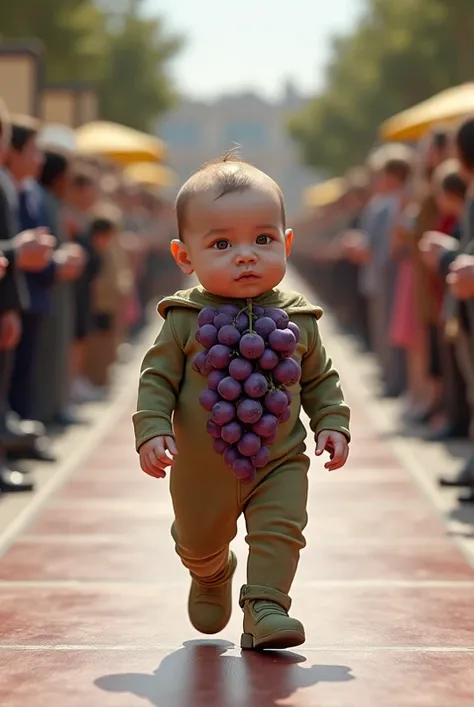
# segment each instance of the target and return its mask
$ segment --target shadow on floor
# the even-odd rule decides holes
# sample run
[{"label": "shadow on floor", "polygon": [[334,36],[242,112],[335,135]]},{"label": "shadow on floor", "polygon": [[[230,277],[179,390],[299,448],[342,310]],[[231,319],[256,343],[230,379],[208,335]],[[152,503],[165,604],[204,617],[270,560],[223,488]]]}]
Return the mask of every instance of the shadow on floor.
[{"label": "shadow on floor", "polygon": [[156,707],[236,707],[277,707],[281,701],[290,697],[298,690],[310,687],[322,682],[346,682],[355,679],[349,667],[336,665],[314,665],[305,669],[299,666],[307,660],[303,656],[288,652],[242,652],[241,656],[225,655],[228,650],[234,649],[233,644],[223,641],[212,642],[192,641],[184,644],[182,648],[166,657],[152,674],[119,674],[104,676],[96,680],[94,684],[103,691],[115,693],[127,693],[141,698]]}]

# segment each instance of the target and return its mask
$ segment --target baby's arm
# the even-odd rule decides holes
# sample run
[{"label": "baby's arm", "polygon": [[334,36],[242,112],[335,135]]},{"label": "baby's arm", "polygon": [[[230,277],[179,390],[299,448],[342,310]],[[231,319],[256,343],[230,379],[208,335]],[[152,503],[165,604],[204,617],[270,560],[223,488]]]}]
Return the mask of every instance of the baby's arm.
[{"label": "baby's arm", "polygon": [[176,401],[184,373],[185,361],[185,355],[176,335],[174,324],[174,311],[171,309],[153,345],[148,351],[142,363],[139,386],[137,410],[133,417],[136,443],[136,450],[140,451],[144,444],[157,437],[173,437],[172,415],[176,405]]},{"label": "baby's arm", "polygon": [[349,425],[350,411],[344,400],[339,375],[334,368],[321,340],[316,319],[312,317],[308,320],[309,333],[309,343],[308,350],[302,361],[301,392],[301,398],[303,407],[310,419],[310,426],[317,442],[317,452],[319,456],[325,448],[332,454],[331,462],[326,465],[329,469],[337,468],[345,463],[347,456],[350,437]]}]

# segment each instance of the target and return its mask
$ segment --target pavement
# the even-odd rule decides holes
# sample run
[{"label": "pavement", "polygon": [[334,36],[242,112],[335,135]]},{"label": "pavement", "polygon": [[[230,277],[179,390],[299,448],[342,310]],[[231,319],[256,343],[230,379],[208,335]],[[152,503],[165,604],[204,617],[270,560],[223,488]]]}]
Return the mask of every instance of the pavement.
[{"label": "pavement", "polygon": [[[437,446],[398,436],[395,405],[378,400],[373,393],[373,366],[326,316],[321,323],[326,345],[341,373],[347,399],[353,410],[351,457],[346,469],[330,475],[313,456],[310,481],[308,541],[294,585],[292,615],[302,620],[307,630],[307,644],[292,652],[240,653],[241,613],[237,603],[229,627],[218,637],[202,637],[190,626],[186,612],[188,578],[175,555],[169,529],[173,515],[167,485],[141,474],[134,449],[130,418],[135,402],[137,374],[142,348],[152,336],[151,330],[128,363],[121,366],[116,391],[107,407],[91,407],[88,414],[94,424],[76,429],[68,441],[62,439],[63,463],[40,469],[38,492],[1,508],[4,519],[0,532],[0,707],[147,707],[472,707],[474,703],[474,577],[472,543],[474,520],[470,510],[457,512],[453,495],[437,490],[435,474],[457,469],[457,457]],[[233,547],[240,559],[235,594],[244,580],[246,547],[242,529]],[[287,283],[292,289],[309,290],[291,271]]]}]

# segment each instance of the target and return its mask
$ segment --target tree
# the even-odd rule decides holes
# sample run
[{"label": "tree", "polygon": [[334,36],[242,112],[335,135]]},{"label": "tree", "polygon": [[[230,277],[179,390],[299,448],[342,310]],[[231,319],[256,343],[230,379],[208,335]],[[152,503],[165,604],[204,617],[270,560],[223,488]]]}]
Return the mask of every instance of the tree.
[{"label": "tree", "polygon": [[142,130],[150,128],[151,122],[162,112],[171,106],[176,96],[166,70],[169,62],[182,47],[182,38],[167,34],[163,20],[159,18],[145,19],[140,12],[141,0],[133,0],[121,16],[115,16],[114,28],[109,37],[109,48],[107,69],[100,84],[101,112],[102,116]]},{"label": "tree", "polygon": [[151,128],[152,121],[173,102],[175,95],[172,82],[167,72],[168,63],[179,51],[183,42],[182,38],[168,33],[162,18],[146,18],[142,11],[143,0],[15,0],[12,4],[0,3],[0,39],[39,39],[44,44],[46,77],[49,83],[80,81],[89,81],[98,88],[102,117],[144,130]]},{"label": "tree", "polygon": [[290,121],[290,132],[299,145],[304,161],[313,166],[324,169],[330,174],[340,173],[349,167],[362,161],[375,141],[379,124],[388,117],[426,98],[443,89],[469,79],[474,69],[474,25],[469,0],[369,0],[366,11],[352,34],[346,37],[336,37],[333,46],[332,59],[327,69],[325,90],[313,99]]},{"label": "tree", "polygon": [[15,0],[11,3],[0,3],[0,39],[14,39],[19,40],[35,38],[41,41],[45,49],[45,63],[46,77],[49,82],[61,82],[92,79],[103,70],[104,50],[107,42],[104,13],[90,0],[42,0],[36,3],[29,0]]}]

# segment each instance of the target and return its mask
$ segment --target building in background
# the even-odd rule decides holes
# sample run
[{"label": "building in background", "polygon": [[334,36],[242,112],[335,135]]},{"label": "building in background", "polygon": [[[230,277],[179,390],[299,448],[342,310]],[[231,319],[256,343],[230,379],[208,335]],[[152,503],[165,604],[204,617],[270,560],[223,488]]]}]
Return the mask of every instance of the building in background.
[{"label": "building in background", "polygon": [[315,172],[301,165],[297,149],[286,129],[289,115],[300,108],[306,100],[288,84],[282,100],[271,102],[251,93],[219,97],[211,102],[200,102],[183,98],[179,105],[162,120],[157,127],[157,134],[166,141],[169,149],[169,165],[178,174],[180,184],[202,164],[216,158],[238,144],[242,158],[266,172],[279,183],[285,195],[287,211],[290,219],[300,211],[304,189],[319,180]]}]

